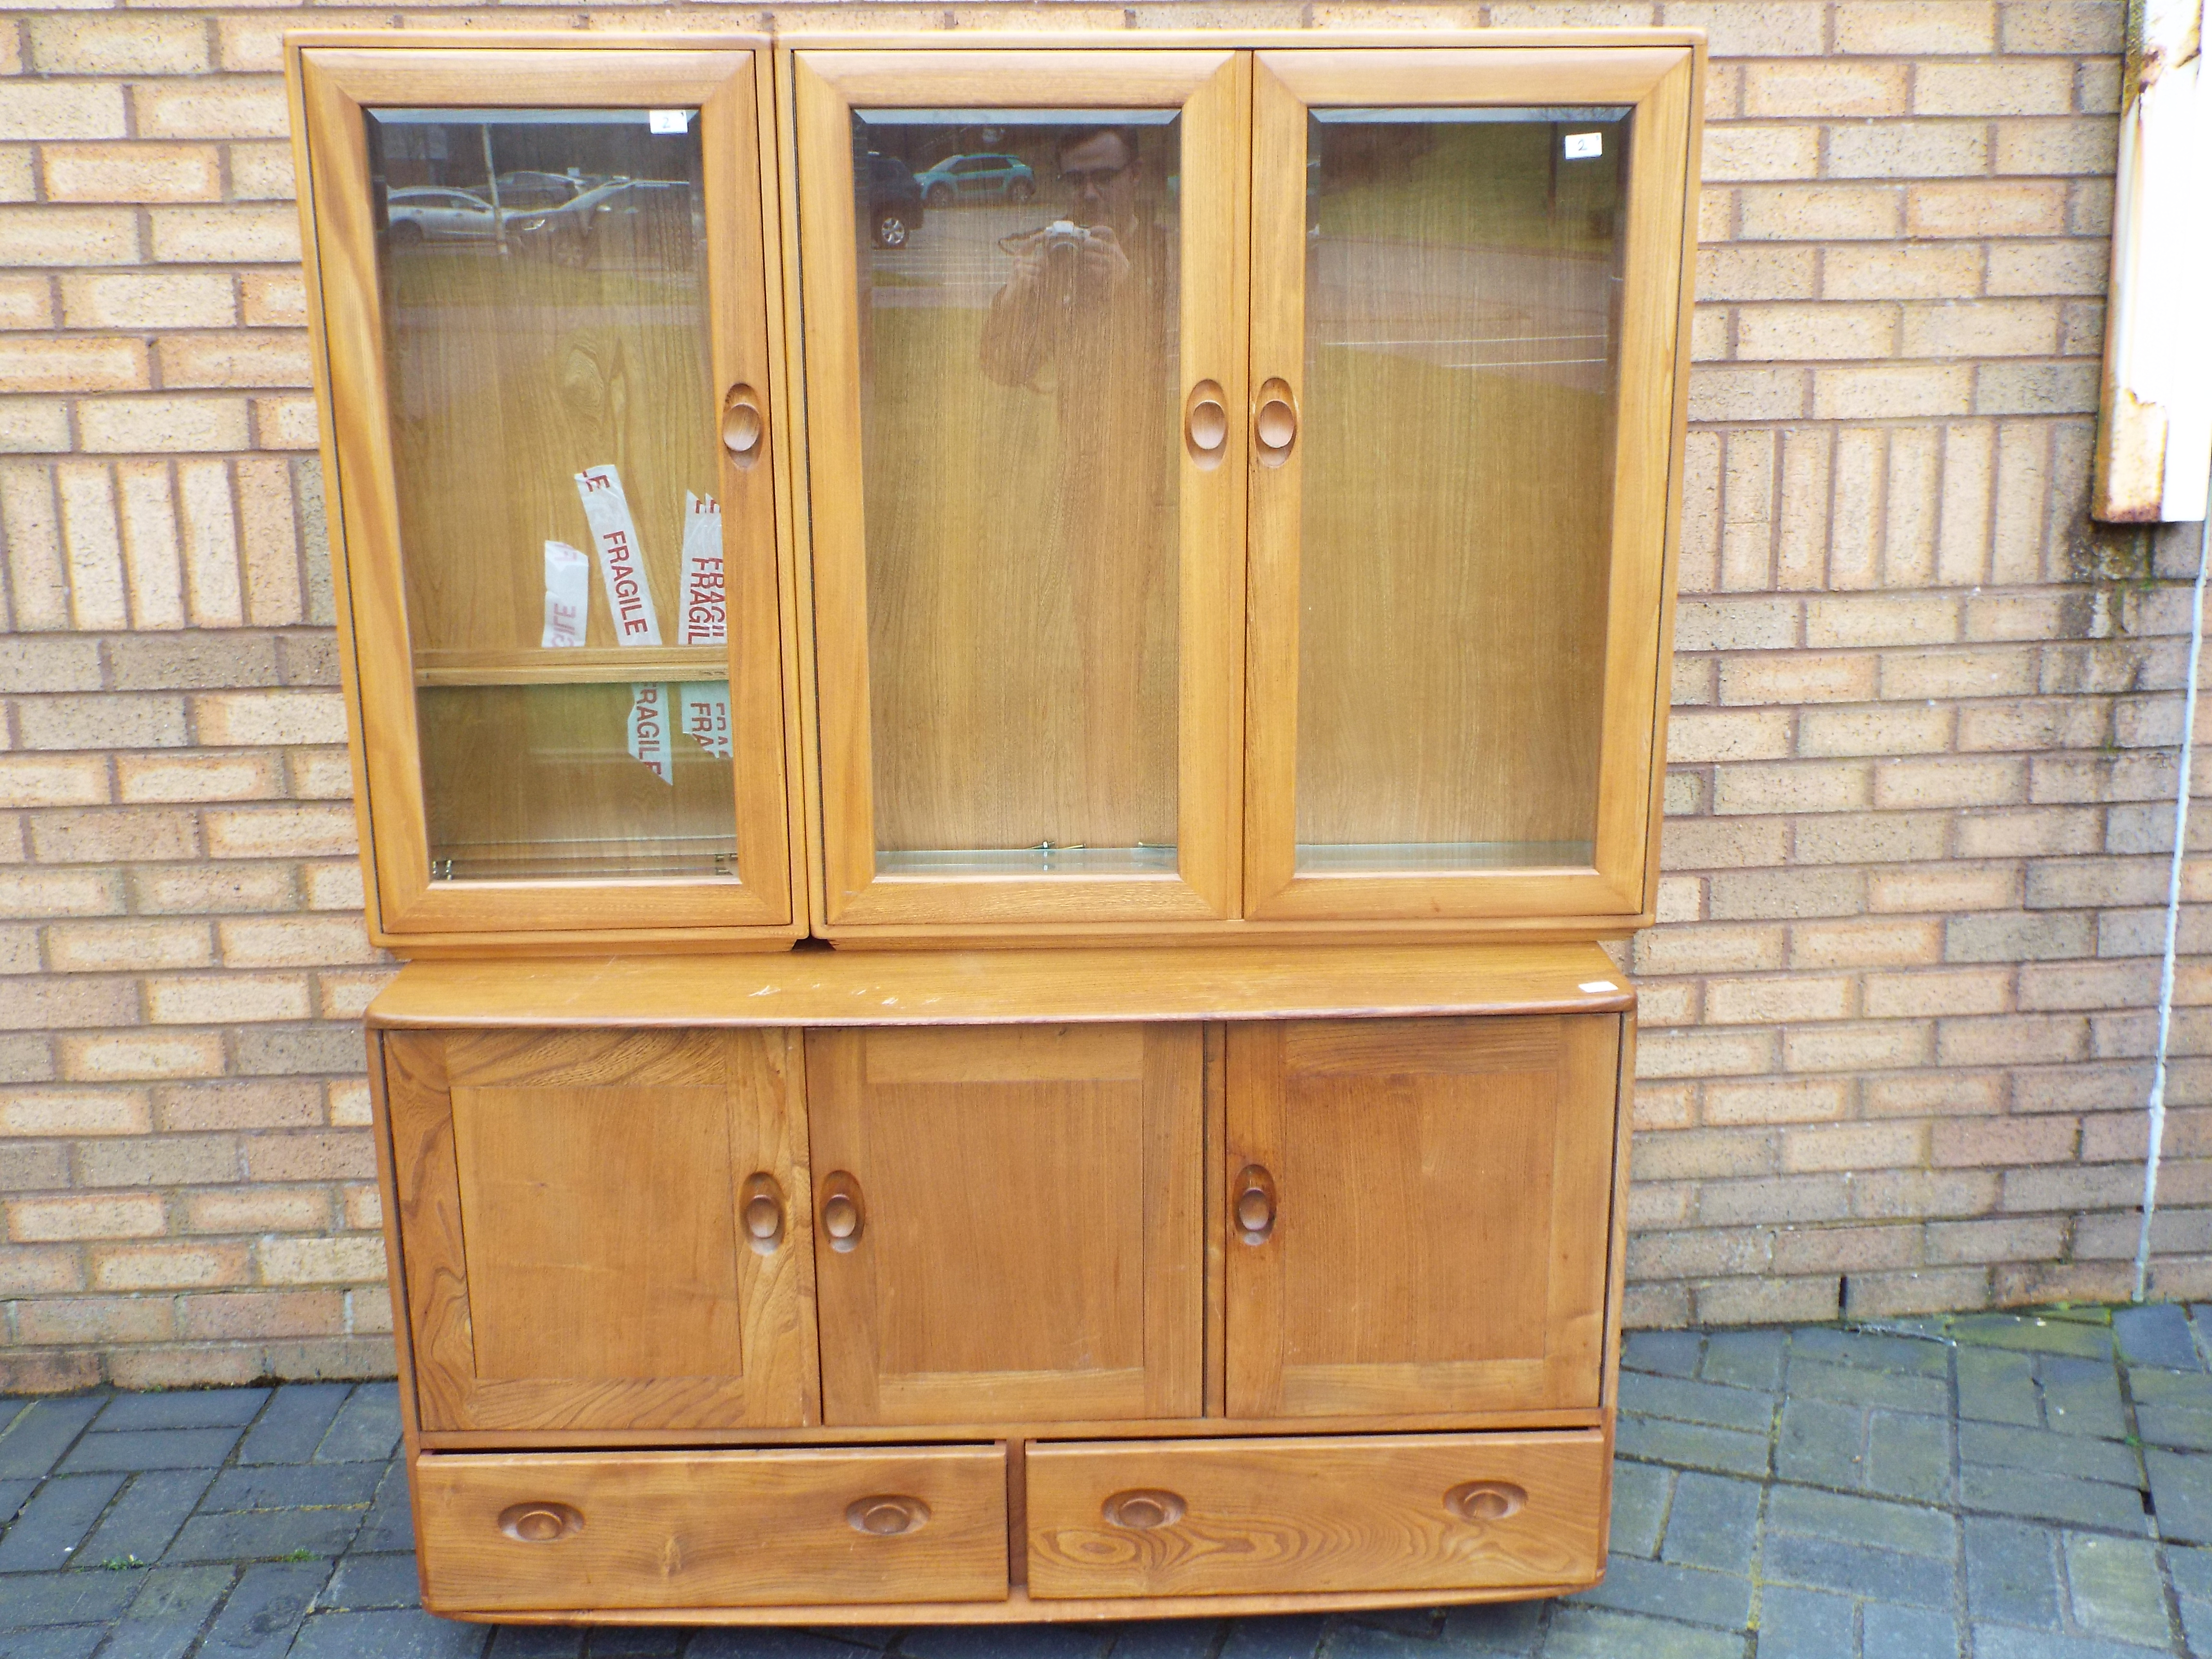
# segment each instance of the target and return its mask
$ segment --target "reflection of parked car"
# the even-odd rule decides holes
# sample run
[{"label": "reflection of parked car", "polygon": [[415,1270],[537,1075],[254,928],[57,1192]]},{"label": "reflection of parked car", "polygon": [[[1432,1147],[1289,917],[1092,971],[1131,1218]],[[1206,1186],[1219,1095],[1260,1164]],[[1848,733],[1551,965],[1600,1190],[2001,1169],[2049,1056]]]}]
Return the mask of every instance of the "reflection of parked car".
[{"label": "reflection of parked car", "polygon": [[520,210],[507,214],[509,234],[521,244],[568,263],[579,263],[595,252],[603,257],[626,257],[636,252],[641,241],[667,250],[672,237],[704,239],[701,194],[687,181],[617,179],[586,188],[565,203],[542,211]]},{"label": "reflection of parked car", "polygon": [[925,217],[922,191],[908,165],[900,159],[870,151],[867,155],[865,178],[856,180],[856,195],[865,183],[865,217],[874,245],[889,250],[904,247],[912,234],[921,227]]},{"label": "reflection of parked car", "polygon": [[412,186],[389,191],[387,197],[387,213],[392,240],[401,245],[430,240],[496,240],[499,222],[489,201],[466,191],[434,186]]},{"label": "reflection of parked car", "polygon": [[1036,194],[1035,175],[1029,166],[1012,155],[989,154],[954,156],[936,163],[917,177],[928,206],[944,208],[959,202],[1002,198],[1018,204],[1030,201]]},{"label": "reflection of parked car", "polygon": [[599,179],[525,169],[500,175],[497,183],[501,210],[540,210],[564,205],[599,182]]}]

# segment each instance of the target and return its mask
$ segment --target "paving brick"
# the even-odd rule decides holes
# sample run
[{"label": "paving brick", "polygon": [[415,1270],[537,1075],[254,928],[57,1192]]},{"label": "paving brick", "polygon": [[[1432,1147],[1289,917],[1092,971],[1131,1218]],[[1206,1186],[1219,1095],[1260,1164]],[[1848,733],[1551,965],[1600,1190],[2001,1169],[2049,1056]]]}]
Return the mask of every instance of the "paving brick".
[{"label": "paving brick", "polygon": [[129,1430],[178,1429],[241,1425],[252,1420],[270,1392],[265,1389],[236,1388],[122,1394],[113,1396],[93,1425],[94,1432]]},{"label": "paving brick", "polygon": [[374,1655],[380,1659],[468,1659],[484,1651],[490,1633],[483,1626],[437,1619],[415,1609],[369,1612],[319,1613],[305,1620],[289,1652],[298,1659],[356,1659],[356,1656]]},{"label": "paving brick", "polygon": [[196,1516],[187,1522],[166,1554],[165,1561],[174,1564],[272,1560],[303,1549],[318,1557],[333,1557],[344,1550],[362,1525],[362,1515],[359,1510],[322,1509],[250,1511]]},{"label": "paving brick", "polygon": [[1957,1533],[1954,1518],[1946,1511],[1784,1485],[1771,1489],[1765,1517],[1769,1534],[1785,1532],[1948,1560],[1955,1551]]},{"label": "paving brick", "polygon": [[1797,1330],[1791,1334],[1790,1347],[1792,1362],[1802,1358],[1825,1364],[1940,1378],[1948,1375],[1949,1353],[1945,1345],[1937,1342],[1856,1332],[1814,1328]]},{"label": "paving brick", "polygon": [[1960,1456],[1966,1463],[2040,1471],[2140,1487],[2142,1474],[2135,1453],[2124,1444],[2018,1426],[1968,1422],[1960,1425],[1959,1434]]},{"label": "paving brick", "polygon": [[149,1470],[134,1476],[81,1553],[85,1562],[101,1563],[112,1559],[135,1560],[149,1565],[158,1560],[210,1485],[210,1473],[205,1469]]},{"label": "paving brick", "polygon": [[[1744,1643],[1741,1634],[1708,1629],[1606,1609],[1571,1604],[1558,1608],[1543,1646],[1546,1659],[1620,1659],[1623,1654],[1635,1654],[1638,1659],[1742,1659]],[[1224,1650],[1221,1659],[1238,1659],[1231,1648]]]},{"label": "paving brick", "polygon": [[1626,1556],[1614,1556],[1608,1563],[1607,1577],[1602,1583],[1571,1599],[1576,1602],[1644,1613],[1730,1630],[1741,1630],[1749,1623],[1753,1585],[1747,1577]]},{"label": "paving brick", "polygon": [[2037,1379],[2043,1396],[2045,1424],[2054,1431],[2116,1439],[2125,1437],[2127,1431],[2118,1375],[2109,1364],[2045,1357],[2037,1360]]},{"label": "paving brick", "polygon": [[[577,1627],[511,1626],[495,1630],[489,1652],[492,1659],[581,1659],[586,1632]],[[697,1641],[708,1644],[705,1650],[718,1659],[726,1655],[740,1659],[752,1650],[738,1644],[752,1636],[782,1634],[775,1632],[714,1631],[702,1632]],[[825,1651],[806,1656],[808,1659],[832,1659]],[[781,1651],[770,1646],[763,1653],[773,1654]],[[802,1650],[789,1650],[795,1656]]]},{"label": "paving brick", "polygon": [[398,1443],[400,1433],[396,1383],[361,1383],[339,1411],[313,1455],[316,1462],[329,1462],[380,1460],[389,1456]]},{"label": "paving brick", "polygon": [[1644,1418],[1624,1413],[1618,1419],[1615,1447],[1621,1455],[1646,1461],[1662,1462],[1682,1468],[1760,1477],[1768,1471],[1768,1449],[1766,1437],[1719,1428]]},{"label": "paving brick", "polygon": [[[874,1650],[837,1638],[837,1632],[772,1628],[753,1629],[715,1629],[696,1632],[685,1650],[685,1659],[862,1659]],[[1117,1659],[1125,1653],[1140,1659],[1206,1659],[1222,1637],[1218,1621],[1175,1620],[1125,1626],[1114,1650]],[[552,1659],[581,1653],[581,1633],[553,1627],[509,1626],[495,1631],[490,1654],[495,1659]],[[534,1647],[512,1638],[524,1638],[526,1632],[546,1638],[546,1645]],[[1156,1629],[1161,1632],[1157,1646],[1149,1634]]]},{"label": "paving brick", "polygon": [[1949,1332],[1959,1342],[2008,1349],[2035,1351],[2084,1358],[2110,1358],[2113,1352],[2111,1332],[2097,1326],[2062,1319],[1990,1315],[1963,1317],[1949,1322]]},{"label": "paving brick", "polygon": [[228,1565],[185,1567],[157,1567],[143,1575],[143,1583],[125,1616],[129,1621],[185,1622],[196,1628],[222,1601],[231,1588],[234,1574]]},{"label": "paving brick", "polygon": [[81,1626],[31,1631],[8,1638],[5,1651],[9,1659],[89,1659],[107,1632],[100,1626]]},{"label": "paving brick", "polygon": [[2188,1318],[2183,1308],[2173,1304],[2155,1304],[2116,1310],[2113,1318],[2113,1334],[2123,1360],[2130,1364],[2143,1364],[2201,1372],[2203,1364],[2196,1347]]},{"label": "paving brick", "polygon": [[1622,1364],[1624,1370],[1687,1378],[1695,1373],[1704,1339],[1694,1332],[1636,1331],[1629,1333],[1625,1341]]},{"label": "paving brick", "polygon": [[2174,1638],[2154,1547],[2148,1540],[2068,1534],[2062,1542],[2075,1623],[2086,1633],[2149,1647],[2168,1647]]},{"label": "paving brick", "polygon": [[1661,1559],[1668,1563],[1741,1576],[1749,1572],[1755,1551],[1763,1488],[1757,1483],[1697,1473],[1684,1473],[1676,1480]]},{"label": "paving brick", "polygon": [[1218,1659],[1310,1659],[1318,1649],[1327,1621],[1320,1617],[1294,1615],[1242,1620],[1234,1626]]},{"label": "paving brick", "polygon": [[331,1570],[326,1561],[289,1563],[266,1562],[245,1568],[206,1638],[208,1649],[228,1659],[282,1659],[290,1648],[295,1634]]},{"label": "paving brick", "polygon": [[1929,1503],[1948,1503],[1952,1496],[1953,1425],[1948,1418],[1875,1410],[1868,1414],[1864,1480],[1869,1491],[1893,1497],[1919,1498]]},{"label": "paving brick", "polygon": [[1789,1370],[1788,1389],[1791,1399],[1819,1399],[1910,1412],[1948,1413],[1949,1383],[1937,1377],[1901,1375],[1804,1362],[1793,1358]]},{"label": "paving brick", "polygon": [[386,1472],[353,1547],[364,1551],[413,1550],[412,1514],[404,1464],[396,1459]]},{"label": "paving brick", "polygon": [[1799,1534],[1770,1533],[1762,1552],[1762,1575],[1767,1580],[1845,1593],[1861,1593],[1877,1585],[1893,1601],[1917,1606],[1949,1607],[1955,1594],[1951,1561]]},{"label": "paving brick", "polygon": [[7,1616],[9,1624],[18,1629],[115,1620],[128,1607],[147,1576],[143,1569],[113,1571],[64,1571],[12,1576],[5,1581]]},{"label": "paving brick", "polygon": [[[2142,1534],[2144,1522],[2140,1493],[2133,1487],[2081,1480],[2051,1473],[2020,1469],[1996,1469],[1966,1464],[1960,1473],[1960,1501],[1964,1507],[1975,1510],[2026,1516]],[[2212,1471],[2207,1471],[2207,1500],[2212,1500]],[[2207,1520],[2212,1522],[2212,1504],[2208,1504]]]},{"label": "paving brick", "polygon": [[52,1469],[106,1403],[104,1395],[38,1401],[19,1412],[0,1437],[0,1478],[41,1477]]},{"label": "paving brick", "polygon": [[1771,1425],[1775,1402],[1771,1395],[1733,1388],[1643,1374],[1630,1374],[1620,1378],[1620,1404],[1623,1410],[1682,1422],[1704,1424],[1764,1435]]},{"label": "paving brick", "polygon": [[1833,1659],[1853,1652],[1854,1603],[1848,1595],[1770,1584],[1760,1590],[1759,1615],[1758,1659]]},{"label": "paving brick", "polygon": [[[1111,1636],[1097,1629],[1067,1625],[1014,1625],[964,1628],[939,1626],[910,1632],[902,1642],[902,1649],[921,1659],[1103,1659]],[[1283,1625],[1299,1627],[1257,1632],[1262,1644],[1249,1650],[1249,1659],[1261,1659],[1261,1656],[1310,1655],[1318,1644],[1322,1620],[1282,1620]],[[1269,1637],[1279,1638],[1285,1645],[1267,1645]],[[592,1643],[595,1651],[600,1644],[597,1632]]]},{"label": "paving brick", "polygon": [[88,1434],[78,1440],[61,1465],[66,1472],[212,1468],[224,1462],[240,1437],[235,1426],[137,1431]]},{"label": "paving brick", "polygon": [[1858,1409],[1833,1402],[1787,1399],[1781,1413],[1774,1455],[1774,1473],[1778,1479],[1851,1489],[1863,1486],[1864,1474],[1865,1417]]},{"label": "paving brick", "polygon": [[[594,1659],[603,1653],[623,1656],[623,1659],[661,1659],[661,1656],[676,1656],[683,1645],[684,1632],[664,1626],[635,1626],[631,1627],[604,1627],[593,1632],[592,1645]],[[1103,1654],[1104,1642],[1109,1639],[1103,1631],[1080,1632],[1082,1639],[1072,1644],[1057,1646],[1048,1641],[1046,1648],[1054,1653],[1082,1656]],[[1002,1639],[997,1650],[1006,1651]]]},{"label": "paving brick", "polygon": [[99,1650],[100,1659],[184,1659],[201,1637],[201,1625],[179,1620],[128,1622],[117,1627],[105,1645]]},{"label": "paving brick", "polygon": [[43,1483],[0,1540],[0,1573],[50,1571],[70,1565],[84,1540],[125,1480],[122,1474],[100,1474],[58,1477]]},{"label": "paving brick", "polygon": [[2146,1449],[2143,1455],[2160,1534],[2169,1540],[2189,1543],[2212,1543],[2212,1460],[2157,1448]]},{"label": "paving brick", "polygon": [[1675,1475],[1662,1465],[1631,1462],[1624,1458],[1614,1461],[1610,1537],[1613,1552],[1647,1557],[1657,1554]]},{"label": "paving brick", "polygon": [[276,1389],[239,1449],[238,1461],[242,1464],[305,1462],[310,1458],[352,1390],[350,1385],[341,1383],[288,1383]]},{"label": "paving brick", "polygon": [[1971,1628],[1975,1659],[2149,1659],[2149,1651],[2134,1645],[2120,1645],[2102,1639],[2040,1632],[2020,1631],[2000,1626],[1975,1625]]},{"label": "paving brick", "polygon": [[1781,1388],[1786,1346],[1786,1336],[1778,1331],[1716,1331],[1708,1338],[1698,1375],[1708,1382],[1771,1393]]},{"label": "paving brick", "polygon": [[364,1506],[370,1503],[387,1468],[385,1463],[354,1463],[242,1467],[223,1469],[200,1507],[203,1513],[338,1506]]}]

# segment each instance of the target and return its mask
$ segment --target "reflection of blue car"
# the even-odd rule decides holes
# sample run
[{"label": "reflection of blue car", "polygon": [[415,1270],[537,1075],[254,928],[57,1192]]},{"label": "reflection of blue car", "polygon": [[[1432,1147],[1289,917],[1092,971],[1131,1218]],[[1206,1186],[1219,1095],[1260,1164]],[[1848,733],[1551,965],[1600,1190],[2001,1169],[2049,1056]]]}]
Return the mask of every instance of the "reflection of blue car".
[{"label": "reflection of blue car", "polygon": [[1016,157],[1004,155],[977,155],[950,157],[916,175],[927,206],[942,208],[961,203],[1001,198],[1018,204],[1031,200],[1036,192],[1033,169]]}]

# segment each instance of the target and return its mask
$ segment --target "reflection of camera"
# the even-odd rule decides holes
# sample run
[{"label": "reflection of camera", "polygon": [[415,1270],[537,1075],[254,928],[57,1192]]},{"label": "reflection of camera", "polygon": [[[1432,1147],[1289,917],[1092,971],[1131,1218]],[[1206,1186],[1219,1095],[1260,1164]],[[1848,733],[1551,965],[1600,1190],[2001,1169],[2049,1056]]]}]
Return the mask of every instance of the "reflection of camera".
[{"label": "reflection of camera", "polygon": [[1043,245],[1048,289],[1060,305],[1072,304],[1075,294],[1080,252],[1094,240],[1090,230],[1066,220],[1058,220],[1045,228]]}]

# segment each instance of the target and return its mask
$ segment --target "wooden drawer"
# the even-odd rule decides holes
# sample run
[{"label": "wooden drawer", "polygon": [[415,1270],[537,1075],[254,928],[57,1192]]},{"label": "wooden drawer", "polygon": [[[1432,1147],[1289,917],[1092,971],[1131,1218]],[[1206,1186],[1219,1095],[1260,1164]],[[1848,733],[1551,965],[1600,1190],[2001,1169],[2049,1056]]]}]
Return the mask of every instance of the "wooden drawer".
[{"label": "wooden drawer", "polygon": [[1026,1457],[1029,1593],[1036,1598],[1582,1586],[1601,1574],[1605,1539],[1606,1444],[1598,1431],[1565,1433],[1432,1435],[1031,1445]]},{"label": "wooden drawer", "polygon": [[1007,1594],[1004,1454],[993,1445],[934,1448],[611,1454],[422,1455],[414,1464],[427,1606],[445,1613],[629,1608],[705,1608],[792,1603],[1000,1601]]}]

